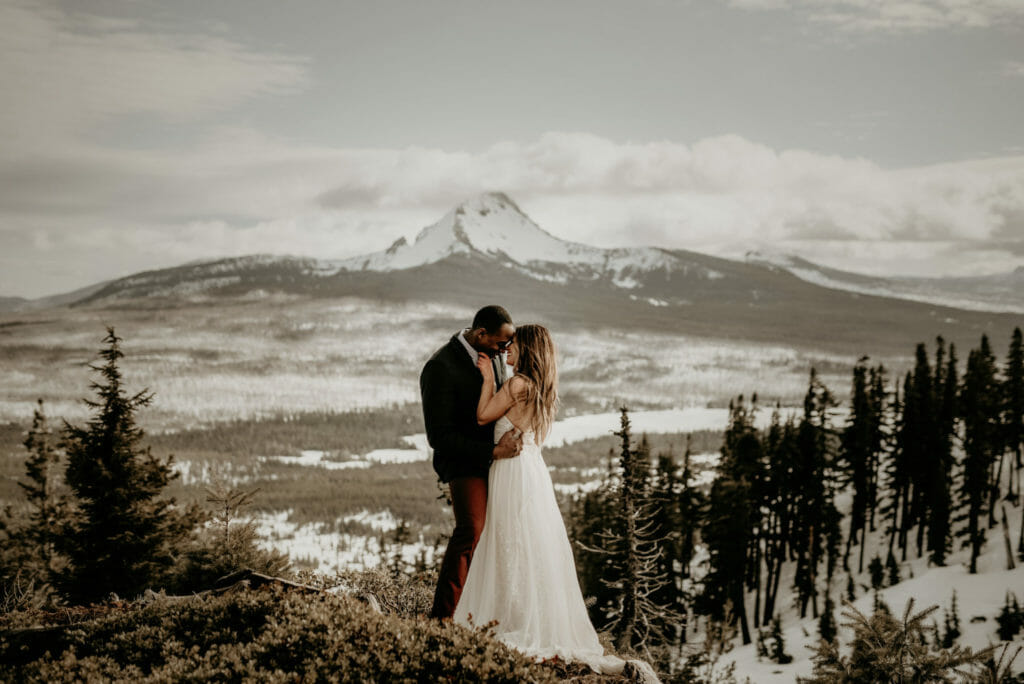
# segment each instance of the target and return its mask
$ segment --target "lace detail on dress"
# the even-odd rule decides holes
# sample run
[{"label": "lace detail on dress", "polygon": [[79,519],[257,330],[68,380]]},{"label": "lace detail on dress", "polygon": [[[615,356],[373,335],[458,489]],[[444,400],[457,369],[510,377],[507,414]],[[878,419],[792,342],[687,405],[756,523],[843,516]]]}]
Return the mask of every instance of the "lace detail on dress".
[{"label": "lace detail on dress", "polygon": [[[502,415],[495,424],[494,435],[494,443],[497,444],[505,433],[513,429],[517,428],[506,415]],[[523,439],[524,447],[528,445],[536,445],[535,434],[533,430],[523,432]]]}]

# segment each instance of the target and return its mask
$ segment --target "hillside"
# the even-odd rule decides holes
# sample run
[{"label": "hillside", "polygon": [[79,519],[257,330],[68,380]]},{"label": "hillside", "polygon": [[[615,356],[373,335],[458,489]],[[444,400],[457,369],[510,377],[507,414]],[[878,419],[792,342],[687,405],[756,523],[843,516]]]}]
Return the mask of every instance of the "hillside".
[{"label": "hillside", "polygon": [[746,261],[784,270],[808,282],[830,288],[885,297],[892,297],[980,311],[1006,312],[1019,314],[1024,313],[1024,301],[1021,296],[1024,286],[1024,265],[1012,271],[980,276],[965,276],[940,278],[871,276],[823,266],[797,256],[750,251],[745,256]]},{"label": "hillside", "polygon": [[[996,618],[1009,592],[1015,592],[1018,598],[1024,598],[1024,563],[1014,556],[1015,569],[1007,569],[1007,553],[999,525],[987,531],[987,541],[978,562],[978,573],[971,576],[966,569],[970,551],[960,549],[957,541],[945,567],[930,566],[926,555],[920,558],[913,554],[899,565],[902,581],[879,590],[878,594],[896,615],[901,616],[909,598],[914,600],[914,613],[933,605],[941,606],[935,617],[940,629],[945,613],[950,611],[955,591],[962,633],[957,643],[977,649],[998,643],[1008,644],[1011,650],[1024,644],[1024,632],[1020,632],[1014,642],[999,642]],[[758,657],[756,642],[743,647],[737,639],[735,650],[726,656],[737,663],[736,674],[759,684],[792,684],[797,677],[811,675],[811,648],[818,643],[818,620],[810,615],[802,620],[798,616],[791,587],[793,567],[786,567],[784,573],[778,602],[787,652],[793,656],[793,663],[782,665]],[[856,586],[856,598],[852,606],[870,616],[874,600],[867,560],[877,555],[884,560],[889,540],[883,530],[868,534],[864,573],[856,573],[856,561],[850,560]],[[1007,516],[1014,551],[1024,522],[1024,506],[1002,502]],[[839,569],[831,593],[836,604],[835,618],[839,625],[846,623],[840,597],[844,595],[848,574]],[[852,636],[852,629],[840,629],[840,641],[847,644]],[[1024,673],[1024,653],[1015,663],[1014,672]],[[844,515],[844,534],[849,517]],[[848,503],[849,494],[841,500]]]}]

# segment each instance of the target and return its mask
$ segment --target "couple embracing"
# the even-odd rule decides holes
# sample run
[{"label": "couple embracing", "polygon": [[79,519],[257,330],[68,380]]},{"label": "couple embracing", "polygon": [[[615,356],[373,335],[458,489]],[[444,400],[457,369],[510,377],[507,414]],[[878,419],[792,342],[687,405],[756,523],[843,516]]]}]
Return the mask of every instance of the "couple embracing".
[{"label": "couple embracing", "polygon": [[434,451],[433,464],[441,480],[449,486],[456,524],[441,565],[432,616],[469,626],[496,621],[495,637],[531,657],[582,661],[600,673],[621,673],[626,662],[605,653],[587,613],[577,577],[574,558],[541,447],[553,423],[557,400],[556,348],[548,330],[539,324],[515,327],[507,310],[493,304],[478,311],[470,328],[457,333],[428,360],[419,378],[428,440]]}]

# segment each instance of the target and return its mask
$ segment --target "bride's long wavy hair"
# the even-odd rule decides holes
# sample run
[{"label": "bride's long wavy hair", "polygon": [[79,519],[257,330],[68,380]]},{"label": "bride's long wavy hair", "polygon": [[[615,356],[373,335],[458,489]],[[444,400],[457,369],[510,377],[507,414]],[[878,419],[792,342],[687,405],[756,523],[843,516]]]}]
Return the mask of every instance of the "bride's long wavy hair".
[{"label": "bride's long wavy hair", "polygon": [[525,405],[532,413],[532,427],[542,442],[547,435],[553,423],[558,404],[558,378],[556,358],[557,351],[549,330],[543,326],[535,324],[528,324],[516,327],[515,338],[518,353],[517,374],[526,379]]}]

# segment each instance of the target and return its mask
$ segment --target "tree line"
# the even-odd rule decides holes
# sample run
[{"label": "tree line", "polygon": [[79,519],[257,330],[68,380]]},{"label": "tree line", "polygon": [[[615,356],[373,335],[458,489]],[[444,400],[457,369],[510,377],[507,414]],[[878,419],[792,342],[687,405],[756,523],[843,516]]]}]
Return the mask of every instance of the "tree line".
[{"label": "tree line", "polygon": [[[886,367],[862,356],[853,368],[846,421],[837,425],[838,401],[812,367],[802,411],[783,419],[777,404],[765,429],[756,428],[757,396],[732,400],[714,480],[706,488],[693,486],[690,445],[680,459],[671,453],[652,455],[645,439],[631,435],[628,410],[623,407],[618,450],[600,487],[574,500],[569,525],[576,544],[579,574],[595,625],[612,631],[620,647],[679,650],[687,638],[687,615],[729,622],[748,644],[753,632],[777,616],[781,581],[788,576],[800,616],[820,618],[821,632],[834,639],[834,596],[842,592],[851,601],[856,591],[855,574],[864,573],[867,553],[885,553],[868,563],[876,589],[886,568],[890,584],[899,580],[901,562],[926,556],[931,565],[944,566],[955,544],[968,549],[971,574],[993,528],[1002,525],[1008,565],[1024,558],[1024,527],[1017,531],[1014,551],[1003,505],[1020,506],[1024,411],[1024,343],[1017,327],[1003,363],[996,359],[986,334],[969,354],[961,376],[956,347],[937,337],[933,355],[922,342],[916,346],[913,369],[892,380]],[[840,570],[848,575],[845,587],[839,585]]]}]

